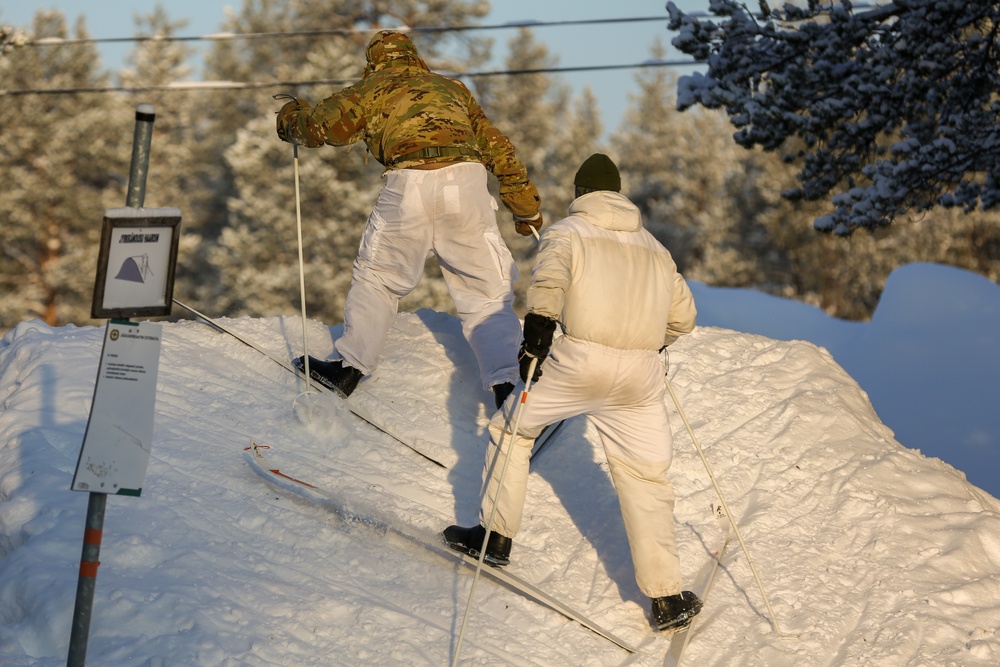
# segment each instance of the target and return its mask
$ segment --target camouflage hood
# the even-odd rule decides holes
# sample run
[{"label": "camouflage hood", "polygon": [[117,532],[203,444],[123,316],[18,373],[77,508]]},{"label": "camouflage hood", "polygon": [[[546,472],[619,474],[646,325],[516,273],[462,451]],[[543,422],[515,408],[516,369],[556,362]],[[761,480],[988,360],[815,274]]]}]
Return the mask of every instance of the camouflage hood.
[{"label": "camouflage hood", "polygon": [[425,70],[429,70],[428,66],[418,55],[416,48],[408,36],[401,32],[385,30],[378,33],[371,40],[366,50],[367,64],[363,73],[363,77],[391,66],[406,66],[415,67]]}]

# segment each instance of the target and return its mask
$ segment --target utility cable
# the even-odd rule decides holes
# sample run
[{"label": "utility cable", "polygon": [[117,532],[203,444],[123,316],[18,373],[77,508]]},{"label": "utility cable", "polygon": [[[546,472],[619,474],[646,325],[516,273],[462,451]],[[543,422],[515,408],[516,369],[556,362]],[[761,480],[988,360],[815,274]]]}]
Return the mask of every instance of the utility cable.
[{"label": "utility cable", "polygon": [[[25,42],[19,46],[40,46],[135,42],[145,42],[149,41],[164,42],[219,41],[303,37],[346,36],[376,32],[373,28],[355,29],[329,29],[271,32],[243,33],[220,32],[197,36],[165,36],[159,35],[110,38],[61,38],[53,37],[41,38]],[[402,32],[423,33],[436,33],[459,32],[583,25],[605,25],[610,24],[659,21],[664,22],[669,21],[665,13],[663,16],[601,19],[593,19],[554,21],[518,21],[499,24],[483,25],[433,26],[414,27],[402,26],[391,28]]]},{"label": "utility cable", "polygon": [[[358,80],[351,78],[255,82],[209,81],[175,82],[163,85],[121,87],[101,86],[57,88],[0,89],[0,97],[6,96],[97,93],[130,93],[262,89],[279,87],[283,88],[324,85],[348,85]],[[703,64],[704,61],[690,60],[664,61],[652,60],[641,63],[594,66],[560,67],[508,70],[498,70],[458,73],[440,72],[455,78],[480,78],[498,76],[514,76],[646,68],[661,67],[679,67]]]}]

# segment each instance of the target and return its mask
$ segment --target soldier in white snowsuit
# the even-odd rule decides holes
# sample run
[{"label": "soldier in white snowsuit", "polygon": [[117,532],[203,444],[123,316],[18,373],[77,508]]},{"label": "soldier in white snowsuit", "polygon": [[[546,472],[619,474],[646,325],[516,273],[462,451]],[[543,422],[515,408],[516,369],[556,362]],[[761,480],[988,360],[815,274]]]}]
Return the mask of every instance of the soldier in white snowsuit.
[{"label": "soldier in white snowsuit", "polygon": [[[484,559],[494,566],[507,564],[513,539],[521,525],[533,441],[548,424],[586,413],[600,434],[620,503],[639,589],[652,599],[654,626],[660,629],[684,627],[701,608],[696,595],[682,589],[673,518],[674,492],[667,474],[672,459],[672,438],[665,401],[664,369],[659,350],[695,328],[696,310],[692,294],[669,253],[643,226],[639,209],[620,193],[620,176],[614,163],[606,155],[596,154],[583,163],[575,178],[577,198],[569,205],[569,216],[552,225],[543,235],[528,295],[528,312],[524,321],[524,339],[519,357],[522,381],[526,381],[532,359],[537,363],[528,401],[524,401],[516,435],[511,433],[519,390],[492,419],[484,476],[488,483],[480,511],[481,526],[447,528],[444,537],[453,548],[478,555],[486,536],[485,524],[494,516]],[[505,456],[511,456],[502,488],[499,483]],[[558,321],[564,334],[552,342]]]}]

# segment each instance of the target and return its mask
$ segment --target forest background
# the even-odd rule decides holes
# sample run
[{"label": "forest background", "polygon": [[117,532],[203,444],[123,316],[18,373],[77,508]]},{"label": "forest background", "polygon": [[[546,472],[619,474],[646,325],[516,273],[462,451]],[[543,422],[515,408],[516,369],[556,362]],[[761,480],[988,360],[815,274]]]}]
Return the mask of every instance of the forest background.
[{"label": "forest background", "polygon": [[[201,75],[203,81],[260,82],[259,88],[191,87],[190,47],[184,41],[138,40],[121,70],[104,70],[95,44],[28,45],[41,38],[89,38],[85,21],[69,26],[60,11],[37,12],[30,27],[0,33],[0,233],[0,333],[24,320],[39,318],[52,326],[98,324],[89,318],[103,210],[124,206],[136,105],[153,104],[156,116],[145,207],[178,207],[184,214],[175,295],[214,315],[278,315],[298,312],[300,303],[292,152],[274,134],[275,93],[290,93],[316,101],[358,78],[373,27],[474,25],[488,14],[489,2],[396,0],[382,7],[345,0],[279,2],[246,2],[218,29],[234,33],[273,33],[341,29],[342,35],[217,41],[207,51]],[[817,233],[811,222],[829,209],[829,202],[789,202],[780,193],[794,186],[797,167],[781,160],[781,153],[740,148],[725,114],[699,108],[676,111],[676,72],[665,66],[635,70],[638,92],[629,102],[619,127],[605,131],[593,90],[576,94],[554,73],[463,77],[493,121],[512,140],[542,196],[544,217],[551,223],[563,216],[572,197],[571,178],[582,160],[597,150],[613,156],[622,171],[623,191],[641,208],[647,228],[669,247],[685,277],[710,285],[747,288],[816,305],[834,317],[868,320],[893,269],[912,262],[936,262],[975,271],[996,282],[1000,276],[1000,214],[941,208],[897,218],[890,227],[841,237]],[[299,152],[309,316],[330,324],[339,323],[360,235],[380,187],[382,167],[358,144],[353,150],[328,148]],[[412,38],[433,70],[452,73],[477,72],[493,57],[494,40],[474,31],[415,31]],[[555,64],[551,52],[525,27],[504,43],[506,71],[543,70]],[[429,260],[422,283],[399,307],[454,311],[435,261]],[[534,256],[535,241],[515,235],[508,213],[500,211],[498,224],[520,267],[519,312]],[[162,8],[138,18],[135,36],[178,36],[185,26]],[[94,91],[10,94],[35,88]],[[648,57],[663,60],[665,46],[656,44]],[[142,90],[138,92],[106,92],[111,87]]]}]

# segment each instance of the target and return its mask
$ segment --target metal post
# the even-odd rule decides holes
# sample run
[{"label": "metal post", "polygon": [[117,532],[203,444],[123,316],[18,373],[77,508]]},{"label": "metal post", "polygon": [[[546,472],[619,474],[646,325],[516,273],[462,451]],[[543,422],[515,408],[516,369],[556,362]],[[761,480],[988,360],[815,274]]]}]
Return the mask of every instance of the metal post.
[{"label": "metal post", "polygon": [[[103,493],[90,492],[76,597],[67,662],[67,667],[83,667],[85,663],[101,544],[107,495]],[[134,134],[126,206],[140,209],[143,205],[146,187],[153,123],[155,119],[154,106],[147,104],[139,104],[136,109]]]},{"label": "metal post", "polygon": [[78,584],[67,663],[67,667],[83,667],[85,663],[93,601],[98,567],[106,501],[107,496],[103,493],[90,493],[82,551]]},{"label": "metal post", "polygon": [[153,106],[148,104],[141,104],[136,107],[135,119],[136,123],[134,133],[126,206],[140,209],[144,203],[153,125],[155,118],[155,111]]}]

